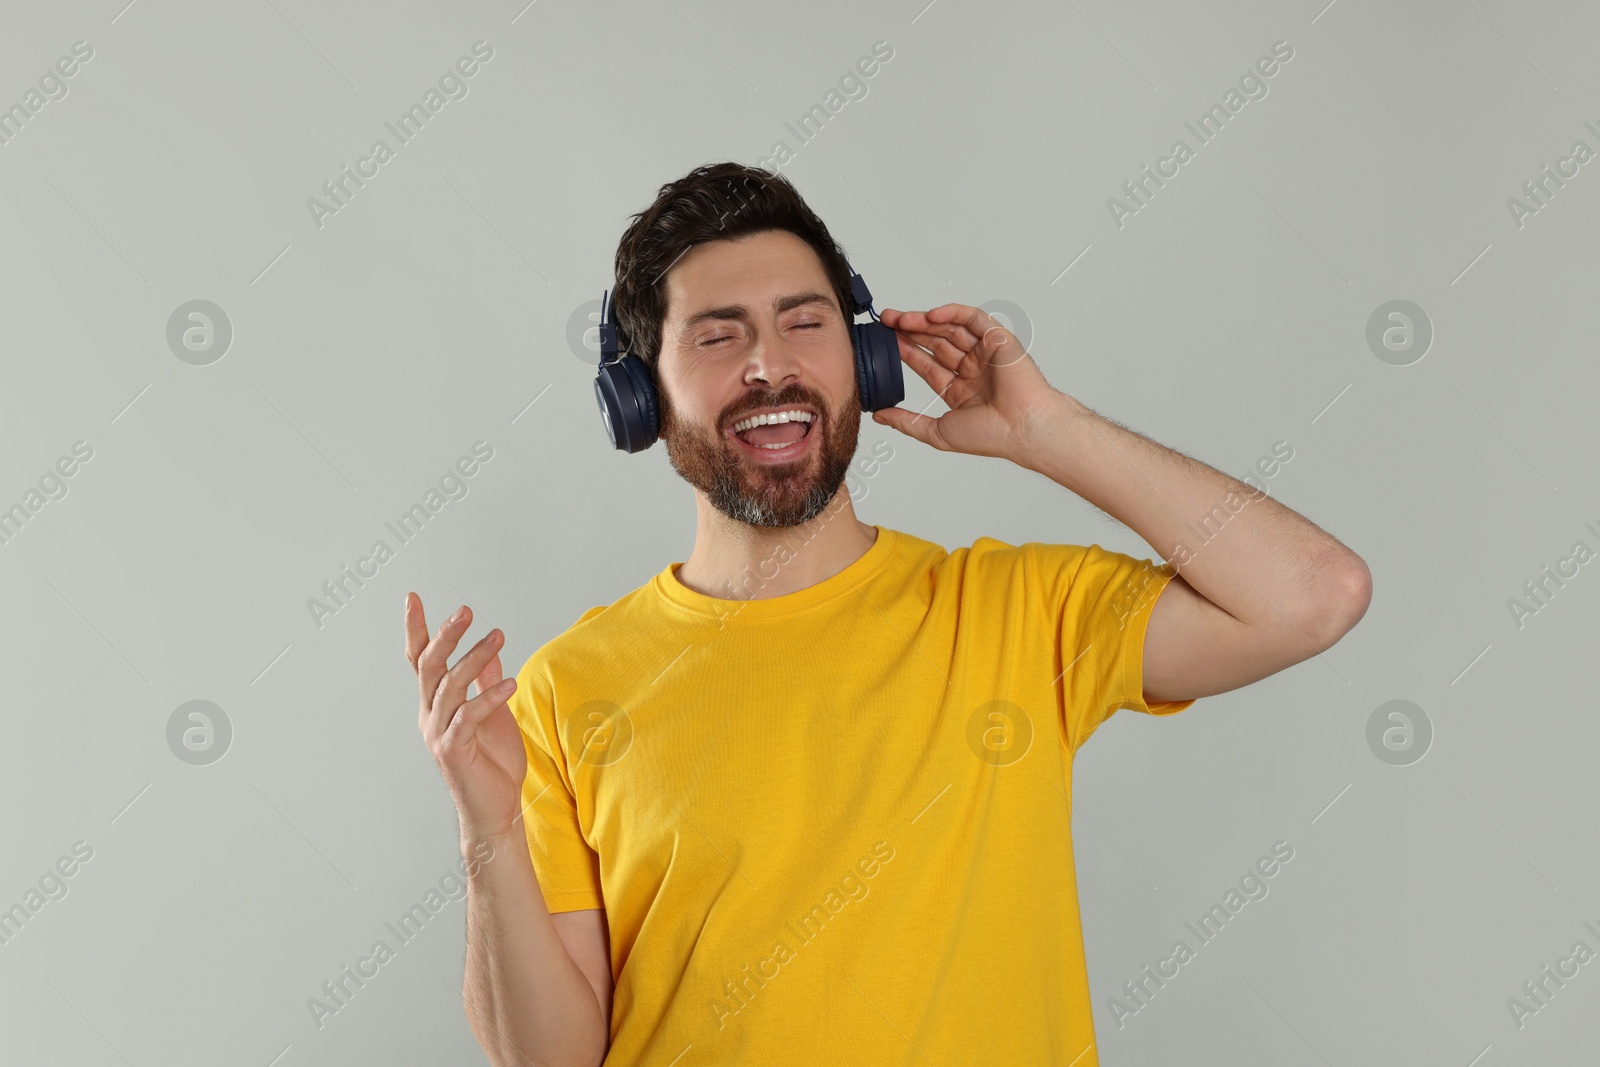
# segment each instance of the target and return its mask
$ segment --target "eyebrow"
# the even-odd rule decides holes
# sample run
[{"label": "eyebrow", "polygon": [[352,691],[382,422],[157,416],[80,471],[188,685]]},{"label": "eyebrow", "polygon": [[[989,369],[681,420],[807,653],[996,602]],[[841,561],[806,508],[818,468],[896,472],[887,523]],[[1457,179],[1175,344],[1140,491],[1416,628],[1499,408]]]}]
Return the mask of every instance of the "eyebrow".
[{"label": "eyebrow", "polygon": [[[745,320],[749,318],[748,309],[743,305],[735,304],[704,310],[688,318],[678,332],[680,338],[685,337],[698,325],[709,320]],[[781,296],[775,299],[772,306],[775,312],[780,313],[805,305],[823,304],[833,308],[834,300],[829,296],[814,290]]]}]

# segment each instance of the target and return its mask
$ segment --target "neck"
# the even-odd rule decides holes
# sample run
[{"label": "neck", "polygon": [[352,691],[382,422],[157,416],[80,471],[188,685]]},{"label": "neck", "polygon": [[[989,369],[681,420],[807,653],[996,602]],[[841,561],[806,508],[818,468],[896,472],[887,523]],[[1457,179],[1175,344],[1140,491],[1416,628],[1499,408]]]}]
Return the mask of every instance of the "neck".
[{"label": "neck", "polygon": [[810,522],[795,527],[756,527],[727,518],[697,493],[697,523],[695,544],[689,558],[676,570],[678,580],[687,588],[707,596],[732,600],[755,600],[785,595],[808,587],[833,576],[861,557],[874,543],[879,531],[857,519],[846,486],[842,485],[830,504]]}]

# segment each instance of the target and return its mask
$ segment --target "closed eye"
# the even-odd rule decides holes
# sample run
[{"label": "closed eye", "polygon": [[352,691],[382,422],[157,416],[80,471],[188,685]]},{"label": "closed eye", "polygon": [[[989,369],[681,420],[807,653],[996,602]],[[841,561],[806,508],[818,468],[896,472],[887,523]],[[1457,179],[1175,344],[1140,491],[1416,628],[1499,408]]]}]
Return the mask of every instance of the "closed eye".
[{"label": "closed eye", "polygon": [[[699,347],[706,347],[713,346],[723,341],[735,339],[732,335],[723,335],[716,337],[707,339],[699,342]],[[797,323],[794,328],[806,329],[817,328],[822,328],[825,324],[821,322],[807,322],[803,323]]]}]

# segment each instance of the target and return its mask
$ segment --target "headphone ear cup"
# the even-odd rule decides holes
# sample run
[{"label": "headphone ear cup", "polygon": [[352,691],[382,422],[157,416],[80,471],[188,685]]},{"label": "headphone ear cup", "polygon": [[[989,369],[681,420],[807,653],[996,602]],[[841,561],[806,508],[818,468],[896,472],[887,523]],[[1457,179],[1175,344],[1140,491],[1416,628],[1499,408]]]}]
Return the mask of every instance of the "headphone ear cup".
[{"label": "headphone ear cup", "polygon": [[642,442],[635,451],[650,447],[658,439],[659,423],[657,397],[653,380],[648,369],[640,358],[630,355],[625,363],[635,386],[635,390],[640,402],[642,422]]},{"label": "headphone ear cup", "polygon": [[856,358],[858,388],[863,411],[874,411],[896,406],[905,397],[903,365],[899,352],[898,336],[894,330],[879,321],[851,324]]},{"label": "headphone ear cup", "polygon": [[861,324],[851,323],[850,328],[858,389],[858,394],[861,410],[866,411],[874,410],[870,404],[872,393],[869,378],[869,358],[866,352],[866,343],[863,338]]},{"label": "headphone ear cup", "polygon": [[647,370],[635,356],[626,355],[616,362],[605,364],[599,368],[594,384],[597,402],[613,447],[631,453],[639,452],[651,446],[657,438],[658,416],[654,387]]}]

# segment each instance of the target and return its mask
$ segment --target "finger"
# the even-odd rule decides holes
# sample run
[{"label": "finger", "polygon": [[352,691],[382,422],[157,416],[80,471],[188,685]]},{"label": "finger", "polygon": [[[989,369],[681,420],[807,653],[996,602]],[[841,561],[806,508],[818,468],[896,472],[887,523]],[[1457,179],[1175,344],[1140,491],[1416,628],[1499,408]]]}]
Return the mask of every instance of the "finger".
[{"label": "finger", "polygon": [[403,619],[405,634],[405,657],[413,668],[417,670],[417,662],[428,641],[428,635],[423,606],[417,594],[407,591],[403,612]]},{"label": "finger", "polygon": [[516,679],[503,680],[476,697],[461,704],[452,717],[444,722],[436,735],[446,749],[454,749],[473,736],[478,726],[498,709],[506,705],[516,688]]},{"label": "finger", "polygon": [[967,354],[959,348],[943,335],[920,331],[901,329],[900,334],[922,349],[931,350],[933,357],[943,369],[954,374]]},{"label": "finger", "polygon": [[[932,322],[929,327],[934,336],[944,337],[949,347],[944,349],[933,346],[941,361],[948,363],[951,353],[960,352],[964,355],[973,355],[981,365],[1003,367],[1016,363],[1026,354],[1019,341],[1011,331],[980,310],[967,308],[963,305],[946,305],[945,308],[933,309],[929,315],[950,309],[949,314],[964,314],[965,310],[975,313],[965,321],[946,323]],[[973,334],[980,329],[982,334]],[[928,345],[919,339],[919,343]]]},{"label": "finger", "polygon": [[433,704],[435,711],[448,717],[467,697],[467,686],[470,681],[482,672],[488,660],[497,652],[504,642],[503,632],[497,628],[492,630],[469,649],[444,675],[434,696]]},{"label": "finger", "polygon": [[899,313],[894,328],[933,334],[945,338],[962,351],[970,351],[977,343],[984,331],[994,324],[992,318],[977,308],[959,304],[947,304],[922,312]]},{"label": "finger", "polygon": [[933,351],[937,359],[948,369],[954,370],[969,353],[979,346],[980,339],[962,326],[930,320],[926,312],[913,317],[910,313],[896,317],[894,329],[911,338],[918,344]]},{"label": "finger", "polygon": [[885,309],[880,316],[880,320],[898,332],[927,334],[936,333],[940,336],[946,336],[952,329],[949,324],[937,322],[929,317],[932,311],[898,311],[894,309]]},{"label": "finger", "polygon": [[987,331],[998,324],[994,318],[979,308],[957,303],[950,303],[929,310],[928,315],[930,323],[937,327],[944,327],[951,330],[952,339],[959,337],[961,347],[970,350]]},{"label": "finger", "polygon": [[487,691],[502,680],[503,674],[497,651],[490,659],[483,669],[475,678],[476,693],[481,694]]},{"label": "finger", "polygon": [[938,433],[938,419],[897,407],[876,410],[872,416],[875,422],[886,425],[944,452],[949,450]]},{"label": "finger", "polygon": [[1027,354],[1020,341],[1013,333],[1004,327],[997,325],[984,333],[978,348],[982,361],[991,367],[1006,367],[1021,361]]},{"label": "finger", "polygon": [[459,640],[470,624],[472,612],[466,605],[462,605],[439,629],[420,655],[418,661],[419,688],[424,708],[431,707],[440,682],[445,673],[449,655],[453,652]]},{"label": "finger", "polygon": [[957,375],[933,356],[903,335],[899,339],[900,354],[903,360],[936,392],[942,395]]}]

